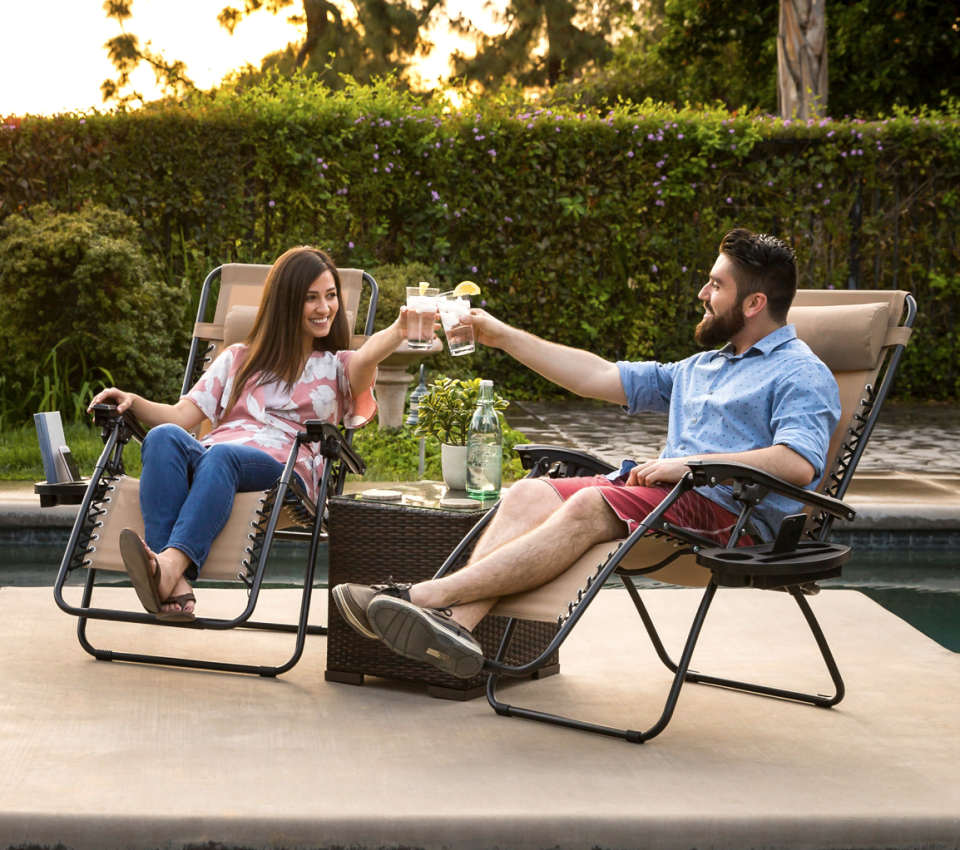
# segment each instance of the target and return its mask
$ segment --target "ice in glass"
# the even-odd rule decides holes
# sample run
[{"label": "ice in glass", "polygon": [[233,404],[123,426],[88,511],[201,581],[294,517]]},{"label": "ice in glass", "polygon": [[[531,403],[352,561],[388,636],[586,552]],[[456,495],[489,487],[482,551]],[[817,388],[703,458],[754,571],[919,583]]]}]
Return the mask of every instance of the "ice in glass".
[{"label": "ice in glass", "polygon": [[408,348],[416,350],[429,350],[433,339],[438,299],[439,289],[434,287],[419,286],[406,288],[407,296],[407,326]]},{"label": "ice in glass", "polygon": [[455,356],[468,354],[474,352],[475,346],[474,328],[470,325],[465,325],[461,323],[462,318],[470,312],[470,303],[469,296],[448,295],[440,298],[438,305],[441,320],[450,353]]}]

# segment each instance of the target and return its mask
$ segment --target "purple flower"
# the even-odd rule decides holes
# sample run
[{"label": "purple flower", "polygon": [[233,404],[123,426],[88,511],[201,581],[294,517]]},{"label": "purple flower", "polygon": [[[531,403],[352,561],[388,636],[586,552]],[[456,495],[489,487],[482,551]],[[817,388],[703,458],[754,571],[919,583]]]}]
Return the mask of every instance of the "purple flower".
[{"label": "purple flower", "polygon": [[733,202],[733,201],[732,197],[728,197],[727,196],[726,201],[728,204],[732,204]]},{"label": "purple flower", "polygon": [[774,185],[773,182],[774,181],[768,181],[767,184],[770,188],[771,187]]},{"label": "purple flower", "polygon": [[830,138],[834,136],[835,135],[835,131],[832,130],[828,132],[827,137],[828,138]]},{"label": "purple flower", "polygon": [[269,204],[270,207],[274,207],[275,205],[275,201],[270,199]]},{"label": "purple flower", "polygon": [[658,206],[664,206],[665,204],[666,203],[662,200],[658,200],[654,203]]},{"label": "purple flower", "polygon": [[652,265],[651,270],[653,273],[657,273],[658,272],[658,268],[656,265]]},{"label": "purple flower", "polygon": [[374,173],[378,173],[378,169],[377,167],[373,167],[372,172]]},{"label": "purple flower", "polygon": [[828,290],[832,290],[834,289],[834,285],[828,285]]},{"label": "purple flower", "polygon": [[687,271],[687,267],[686,266],[682,266],[682,272],[686,272]]},{"label": "purple flower", "polygon": [[79,124],[82,125],[86,123],[85,120],[86,119],[80,119]]},{"label": "purple flower", "polygon": [[684,138],[684,134],[680,133],[677,137],[678,139],[682,139]]},{"label": "purple flower", "polygon": [[648,134],[648,137],[647,135],[648,140],[654,140],[654,138],[655,138],[653,134]]},{"label": "purple flower", "polygon": [[393,168],[393,163],[389,161],[386,167],[389,169]]},{"label": "purple flower", "polygon": [[825,206],[830,204],[830,199],[825,199],[823,203],[824,207]]},{"label": "purple flower", "polygon": [[439,201],[440,197],[438,193],[434,190],[433,191],[432,189],[431,194],[433,201]]},{"label": "purple flower", "polygon": [[818,182],[816,185],[817,190],[818,189],[822,189],[823,187],[823,186],[822,182]]},{"label": "purple flower", "polygon": [[374,152],[373,157],[374,160],[378,160],[379,158],[379,154]]},{"label": "purple flower", "polygon": [[847,157],[847,155],[848,155],[846,151],[842,151],[844,152],[841,152],[841,157]]},{"label": "purple flower", "polygon": [[632,150],[627,152],[627,157],[630,158],[634,157],[634,154]]},{"label": "purple flower", "polygon": [[486,152],[493,157],[496,157],[497,153],[495,149],[490,149]]},{"label": "purple flower", "polygon": [[348,242],[348,247],[349,249],[353,249],[354,247],[354,243],[351,241]]},{"label": "purple flower", "polygon": [[374,149],[377,150],[379,149],[379,145],[378,144],[374,144]]},{"label": "purple flower", "polygon": [[513,221],[512,217],[506,216],[504,217],[504,221],[508,223],[512,223]]},{"label": "purple flower", "polygon": [[527,129],[529,129],[533,128],[534,124],[531,122],[526,125]]},{"label": "purple flower", "polygon": [[[730,129],[728,132],[731,134],[733,134],[735,133],[735,129]],[[787,123],[789,123],[788,121]]]},{"label": "purple flower", "polygon": [[560,132],[560,128],[558,127],[555,128],[556,132]]},{"label": "purple flower", "polygon": [[732,144],[731,146],[731,150],[736,150],[737,146],[736,144]]},{"label": "purple flower", "polygon": [[441,141],[440,143],[439,141],[435,143],[435,148],[440,148],[441,146]]},{"label": "purple flower", "polygon": [[486,300],[482,300],[480,305],[482,308],[486,306],[487,304]]},{"label": "purple flower", "polygon": [[415,176],[420,176],[420,172],[419,171],[415,171]]},{"label": "purple flower", "polygon": [[478,268],[476,266],[472,266],[471,268],[471,272],[475,274],[478,272]]}]

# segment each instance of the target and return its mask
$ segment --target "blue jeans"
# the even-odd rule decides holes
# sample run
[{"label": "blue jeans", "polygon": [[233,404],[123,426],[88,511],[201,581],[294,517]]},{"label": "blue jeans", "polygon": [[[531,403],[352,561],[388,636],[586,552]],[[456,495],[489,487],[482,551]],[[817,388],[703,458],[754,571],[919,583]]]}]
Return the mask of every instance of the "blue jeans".
[{"label": "blue jeans", "polygon": [[187,580],[195,580],[209,553],[211,545],[229,518],[236,493],[261,491],[272,486],[280,477],[284,466],[265,452],[250,445],[218,444],[206,448],[180,427],[172,424],[163,424],[150,430],[141,447],[142,469],[140,484],[140,504],[145,526],[146,543],[155,553],[171,547],[184,552],[195,564],[186,573]]}]

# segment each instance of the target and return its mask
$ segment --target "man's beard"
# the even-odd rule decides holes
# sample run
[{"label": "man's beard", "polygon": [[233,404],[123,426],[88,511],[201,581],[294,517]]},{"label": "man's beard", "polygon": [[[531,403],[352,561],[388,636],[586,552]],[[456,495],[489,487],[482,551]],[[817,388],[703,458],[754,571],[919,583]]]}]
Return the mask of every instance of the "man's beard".
[{"label": "man's beard", "polygon": [[722,315],[709,314],[703,318],[696,328],[695,333],[695,339],[702,347],[709,348],[726,343],[744,327],[745,319],[742,308],[742,304],[738,302]]}]

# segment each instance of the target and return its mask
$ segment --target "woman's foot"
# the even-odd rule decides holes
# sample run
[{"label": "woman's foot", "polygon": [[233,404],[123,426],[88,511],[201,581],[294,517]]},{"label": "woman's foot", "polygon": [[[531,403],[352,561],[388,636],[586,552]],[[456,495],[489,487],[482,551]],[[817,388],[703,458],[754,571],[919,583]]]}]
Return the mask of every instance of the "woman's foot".
[{"label": "woman's foot", "polygon": [[144,540],[143,545],[148,557],[152,570],[159,564],[160,574],[158,586],[161,602],[160,613],[166,614],[181,613],[194,613],[195,604],[192,588],[183,575],[191,563],[188,557],[179,550],[170,548],[166,549],[158,555],[151,550]]}]

